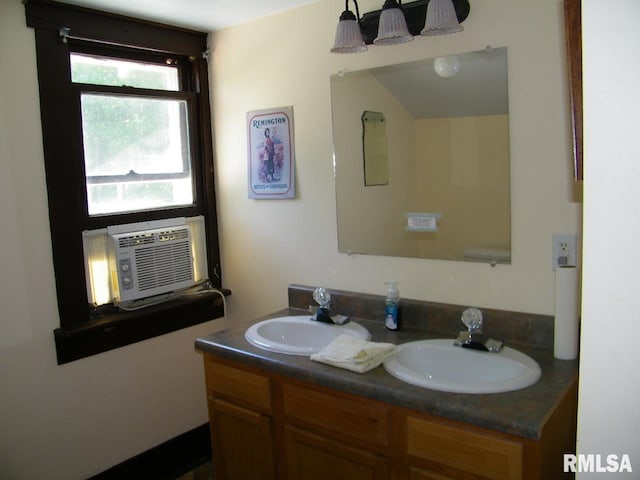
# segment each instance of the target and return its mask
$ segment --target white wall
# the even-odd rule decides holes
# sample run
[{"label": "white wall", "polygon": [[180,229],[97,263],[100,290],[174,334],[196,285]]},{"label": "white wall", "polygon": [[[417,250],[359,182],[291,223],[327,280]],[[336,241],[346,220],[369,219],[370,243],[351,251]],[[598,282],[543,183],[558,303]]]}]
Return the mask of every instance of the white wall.
[{"label": "white wall", "polygon": [[[384,294],[384,280],[398,279],[403,297],[548,314],[553,314],[553,273],[551,269],[551,234],[580,232],[581,204],[572,202],[572,191],[567,90],[562,9],[561,0],[536,1],[488,0],[472,2],[470,15],[460,34],[431,38],[418,38],[410,44],[373,48],[360,55],[330,55],[338,18],[345,6],[341,0],[325,0],[214,34],[212,76],[216,147],[216,174],[225,284],[233,290],[229,318],[253,317],[286,306],[286,285],[298,283]],[[337,242],[329,77],[335,73],[452,53],[479,50],[488,45],[508,47],[509,70],[513,265],[492,268],[486,264],[338,254]],[[246,113],[253,110],[290,105],[294,108],[297,185],[298,197],[294,200],[247,200]],[[361,2],[361,12],[380,7],[380,1]]]},{"label": "white wall", "polygon": [[[638,85],[640,66],[636,60],[640,54],[640,33],[636,27],[640,15],[640,4],[635,0],[583,0],[584,133],[585,137],[583,287],[581,352],[578,433],[578,452],[583,454],[618,455],[629,454],[634,473],[620,474],[616,478],[638,478],[640,470],[640,423],[638,367],[640,363],[640,350],[635,345],[640,307],[639,290],[640,250],[640,146],[638,139],[640,96]],[[598,474],[580,474],[579,478],[589,478]],[[616,243],[612,252],[612,237]]]},{"label": "white wall", "polygon": [[1,287],[0,299],[0,478],[9,480],[42,478],[66,480],[86,478],[201,424],[207,421],[206,403],[201,356],[194,352],[193,339],[216,329],[214,321],[61,366],[56,363],[53,330],[59,326],[49,232],[36,71],[34,32],[25,26],[24,7],[20,0],[0,1],[0,176],[0,221],[2,225],[0,256]]}]

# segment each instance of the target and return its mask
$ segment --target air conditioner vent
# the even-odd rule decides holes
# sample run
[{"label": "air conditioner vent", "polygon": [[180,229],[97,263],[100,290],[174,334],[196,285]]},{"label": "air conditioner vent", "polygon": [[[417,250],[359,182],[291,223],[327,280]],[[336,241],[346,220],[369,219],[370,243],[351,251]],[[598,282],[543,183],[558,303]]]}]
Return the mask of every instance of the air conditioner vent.
[{"label": "air conditioner vent", "polygon": [[142,248],[136,249],[135,256],[138,280],[138,286],[139,290],[146,290],[185,281],[190,281],[193,277],[193,271],[191,259],[191,249],[188,239],[178,242],[173,242],[147,248]]},{"label": "air conditioner vent", "polygon": [[121,237],[118,240],[118,247],[121,248],[134,247],[147,244],[152,244],[156,242],[155,234],[147,233],[140,234],[134,234]]},{"label": "air conditioner vent", "polygon": [[189,240],[189,229],[181,229],[179,230],[167,230],[158,232],[157,239],[158,242],[167,242],[179,240]]},{"label": "air conditioner vent", "polygon": [[188,226],[182,226],[116,234],[111,235],[115,249],[115,269],[117,273],[119,292],[119,301],[129,301],[169,292],[194,285],[195,281],[191,234]]}]

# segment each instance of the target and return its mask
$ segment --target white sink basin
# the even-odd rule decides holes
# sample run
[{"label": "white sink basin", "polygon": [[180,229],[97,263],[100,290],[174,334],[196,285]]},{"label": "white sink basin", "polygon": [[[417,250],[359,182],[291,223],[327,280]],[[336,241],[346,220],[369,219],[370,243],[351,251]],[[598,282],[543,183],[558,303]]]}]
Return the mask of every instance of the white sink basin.
[{"label": "white sink basin", "polygon": [[410,384],[446,392],[480,394],[505,392],[525,388],[537,382],[541,375],[541,370],[536,361],[524,354],[508,347],[503,347],[499,353],[490,353],[453,346],[452,338],[411,342],[399,345],[393,355],[384,362],[384,368],[392,375]]},{"label": "white sink basin", "polygon": [[274,352],[293,355],[303,355],[308,356],[319,351],[336,337],[342,334],[348,334],[358,338],[369,340],[371,336],[368,330],[359,324],[352,322],[342,325],[337,325],[319,322],[311,319],[311,315],[289,316],[270,319],[259,322],[248,328],[244,334],[247,341],[257,347]]}]

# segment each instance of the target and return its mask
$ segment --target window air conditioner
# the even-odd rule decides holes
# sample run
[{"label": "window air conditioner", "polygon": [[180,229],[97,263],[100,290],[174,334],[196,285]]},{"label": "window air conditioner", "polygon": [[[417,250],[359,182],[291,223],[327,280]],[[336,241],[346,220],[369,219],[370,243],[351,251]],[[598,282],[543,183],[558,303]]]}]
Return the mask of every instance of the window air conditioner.
[{"label": "window air conditioner", "polygon": [[[194,273],[194,262],[192,250],[192,236],[183,218],[165,221],[147,222],[136,224],[109,227],[107,231],[113,251],[111,257],[112,281],[117,280],[118,288],[113,290],[119,292],[116,296],[116,302],[125,302],[158,295],[192,286],[196,283]],[[134,228],[143,226],[148,228],[130,231]]]}]

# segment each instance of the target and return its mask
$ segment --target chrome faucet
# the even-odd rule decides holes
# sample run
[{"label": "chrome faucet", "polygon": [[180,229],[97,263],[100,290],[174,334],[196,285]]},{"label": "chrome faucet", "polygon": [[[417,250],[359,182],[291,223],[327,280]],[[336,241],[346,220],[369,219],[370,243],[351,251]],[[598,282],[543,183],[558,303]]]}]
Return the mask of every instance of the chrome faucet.
[{"label": "chrome faucet", "polygon": [[341,315],[331,313],[330,307],[331,295],[325,288],[319,287],[314,290],[313,298],[320,306],[309,306],[309,310],[314,314],[311,318],[313,320],[326,323],[331,323],[339,325],[343,325],[349,321],[348,317]]},{"label": "chrome faucet", "polygon": [[461,319],[462,323],[466,326],[468,330],[459,332],[459,335],[454,342],[454,346],[473,349],[495,353],[501,350],[503,343],[486,337],[482,334],[483,318],[482,313],[478,308],[470,307],[463,311]]}]

